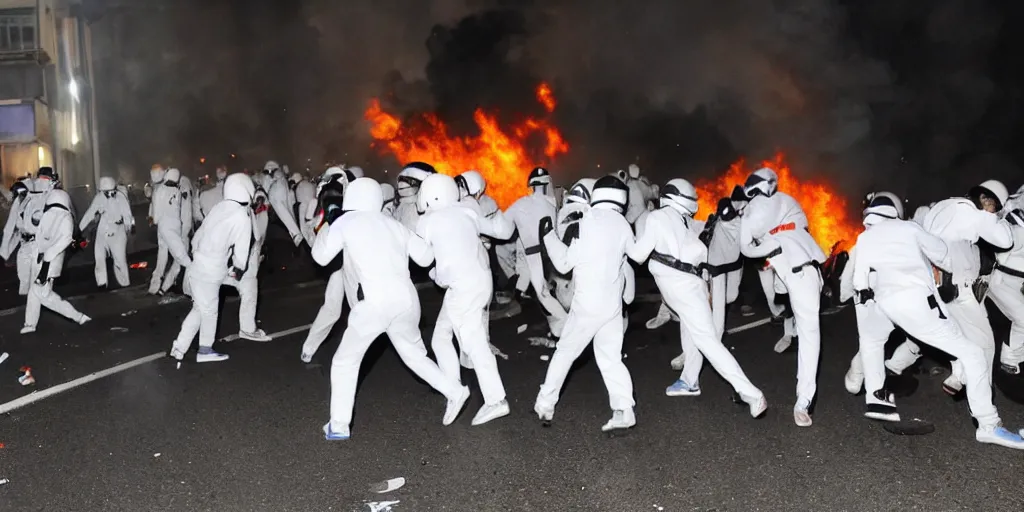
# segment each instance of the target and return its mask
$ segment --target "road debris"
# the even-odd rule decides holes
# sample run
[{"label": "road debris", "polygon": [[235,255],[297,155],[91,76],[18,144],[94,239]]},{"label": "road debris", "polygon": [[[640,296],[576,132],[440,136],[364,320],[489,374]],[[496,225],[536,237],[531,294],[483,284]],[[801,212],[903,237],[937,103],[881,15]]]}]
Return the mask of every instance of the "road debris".
[{"label": "road debris", "polygon": [[9,481],[9,480],[5,478],[4,479],[0,479],[0,485],[4,485],[10,482]]},{"label": "road debris", "polygon": [[133,315],[137,313],[139,311],[135,310],[131,310],[121,314],[122,317],[125,317]]},{"label": "road debris", "polygon": [[184,301],[187,297],[184,295],[166,295],[158,301],[158,305],[164,305]]},{"label": "road debris", "polygon": [[0,355],[0,363],[2,363],[8,359],[9,355],[9,353],[5,352],[1,354]]},{"label": "road debris", "polygon": [[528,328],[528,324],[521,324],[517,329],[517,333],[520,334],[524,333]]},{"label": "road debris", "polygon": [[501,351],[501,350],[492,344],[491,343],[490,348],[492,354],[503,359],[504,360],[509,360],[509,356]]},{"label": "road debris", "polygon": [[115,326],[110,328],[110,331],[119,332],[129,332],[129,329],[127,328]]},{"label": "road debris", "polygon": [[31,367],[24,366],[19,369],[24,374],[17,379],[22,386],[27,386],[35,384],[35,380],[31,373]]},{"label": "road debris", "polygon": [[406,482],[405,477],[399,477],[397,478],[393,478],[373,484],[370,488],[370,491],[380,494],[391,492],[396,490],[404,486]]},{"label": "road debris", "polygon": [[148,262],[144,261],[140,262],[133,263],[128,267],[131,269],[146,269],[148,266]]},{"label": "road debris", "polygon": [[153,455],[154,458],[157,458],[161,456],[161,453],[158,452]]},{"label": "road debris", "polygon": [[366,504],[369,512],[394,512],[393,506],[399,504],[401,501],[395,500],[396,501],[374,502],[367,502]]},{"label": "road debris", "polygon": [[550,360],[550,356],[548,355],[541,355],[540,358],[540,360],[544,361],[548,361]]}]

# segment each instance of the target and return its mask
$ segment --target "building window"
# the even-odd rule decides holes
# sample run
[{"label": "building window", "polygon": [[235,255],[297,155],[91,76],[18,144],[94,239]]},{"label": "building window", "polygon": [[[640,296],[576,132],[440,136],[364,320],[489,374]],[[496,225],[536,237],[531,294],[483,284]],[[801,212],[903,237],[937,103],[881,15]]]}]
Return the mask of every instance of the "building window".
[{"label": "building window", "polygon": [[18,9],[16,10],[0,10],[0,52],[14,52],[35,50],[37,46],[36,41],[36,17],[33,9]]}]

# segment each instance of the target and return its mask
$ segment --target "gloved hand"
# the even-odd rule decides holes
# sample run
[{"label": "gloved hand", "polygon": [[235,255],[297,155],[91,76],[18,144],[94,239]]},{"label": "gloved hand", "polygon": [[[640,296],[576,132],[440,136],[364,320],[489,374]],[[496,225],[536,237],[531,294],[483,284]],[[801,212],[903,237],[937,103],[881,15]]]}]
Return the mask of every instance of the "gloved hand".
[{"label": "gloved hand", "polygon": [[859,290],[855,291],[855,304],[865,304],[866,302],[874,299],[874,292],[870,288],[865,290]]},{"label": "gloved hand", "polygon": [[240,279],[244,273],[243,269],[236,267],[232,266],[229,272],[229,277],[235,280],[240,280]]},{"label": "gloved hand", "polygon": [[[48,279],[49,270],[50,266],[50,262],[43,262],[40,271],[35,280],[36,284],[44,285]],[[40,262],[43,255],[40,255]]]},{"label": "gloved hand", "polygon": [[552,218],[550,216],[546,216],[540,220],[539,227],[539,235],[541,242],[546,235],[554,230]]}]

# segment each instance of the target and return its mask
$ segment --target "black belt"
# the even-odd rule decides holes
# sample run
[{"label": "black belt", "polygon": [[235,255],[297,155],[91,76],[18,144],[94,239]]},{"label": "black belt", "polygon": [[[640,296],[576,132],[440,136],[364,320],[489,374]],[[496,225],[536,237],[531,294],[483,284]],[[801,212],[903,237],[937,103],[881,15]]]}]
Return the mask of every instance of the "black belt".
[{"label": "black belt", "polygon": [[779,247],[774,250],[764,257],[766,260],[782,254],[782,249],[783,248]]},{"label": "black belt", "polygon": [[525,247],[524,252],[527,255],[538,254],[542,252],[542,246],[543,245],[539,244],[538,245],[527,247]]},{"label": "black belt", "polygon": [[712,265],[710,264],[706,265],[712,277],[715,277],[719,275],[726,274],[743,268],[743,260],[738,258],[735,262],[719,265]]},{"label": "black belt", "polygon": [[1024,278],[1024,271],[1014,269],[997,264],[995,269],[1002,272],[1014,277],[1020,278]]},{"label": "black belt", "polygon": [[683,262],[672,256],[661,253],[655,251],[651,253],[650,259],[656,261],[681,272],[687,273],[698,277],[703,278],[703,270],[706,264],[694,265]]},{"label": "black belt", "polygon": [[812,260],[792,268],[792,273],[797,273],[802,271],[806,267],[810,266],[816,269],[820,269],[821,263],[815,260]]}]

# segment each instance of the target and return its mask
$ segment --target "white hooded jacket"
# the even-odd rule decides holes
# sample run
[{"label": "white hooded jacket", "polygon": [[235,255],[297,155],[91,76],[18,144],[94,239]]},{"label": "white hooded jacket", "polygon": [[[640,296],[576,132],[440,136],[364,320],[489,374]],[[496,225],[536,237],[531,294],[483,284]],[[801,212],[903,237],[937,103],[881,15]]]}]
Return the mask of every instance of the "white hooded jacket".
[{"label": "white hooded jacket", "polygon": [[491,281],[489,258],[480,239],[481,234],[501,240],[508,239],[514,232],[514,224],[507,220],[499,211],[494,217],[486,217],[475,202],[463,200],[445,208],[427,212],[421,217],[417,226],[417,235],[430,242],[436,262],[435,283],[444,288],[471,288]]},{"label": "white hooded jacket", "polygon": [[249,260],[253,235],[253,222],[250,215],[250,208],[234,201],[222,201],[212,209],[192,239],[192,264],[189,269],[190,275],[194,278],[209,282],[222,282],[228,275],[232,266],[245,271],[252,264]]},{"label": "white hooded jacket", "polygon": [[950,198],[936,203],[924,218],[923,226],[926,231],[942,239],[949,248],[953,284],[964,285],[972,284],[979,276],[981,268],[980,252],[976,244],[980,238],[998,248],[1005,249],[1013,246],[1013,240],[1009,224],[994,214],[979,209],[967,198]]},{"label": "white hooded jacket", "polygon": [[[695,232],[689,225],[694,222],[692,218],[685,217],[671,207],[663,207],[650,213],[647,217],[643,231],[628,252],[629,258],[641,264],[655,252],[693,267],[700,275],[690,273],[694,277],[705,278],[707,273],[703,271],[704,264],[708,259],[707,247],[699,240],[699,232]],[[648,266],[651,273],[655,278],[678,278],[683,272],[665,264],[656,258],[651,258]]]},{"label": "white hooded jacket", "polygon": [[[69,210],[58,205],[47,204],[41,217],[36,236],[36,251],[42,258],[42,262],[49,262],[49,271],[46,277],[52,279],[60,276],[64,261],[64,254],[73,241],[74,223],[74,217]],[[36,260],[33,264],[32,276],[37,277],[41,263]]]},{"label": "white hooded jacket", "polygon": [[741,218],[739,240],[741,253],[748,258],[766,258],[774,268],[787,271],[814,261],[822,264],[827,257],[808,231],[808,220],[802,208],[796,200],[787,194],[781,192],[777,192],[771,196],[757,195],[751,198]]},{"label": "white hooded jacket", "polygon": [[84,230],[94,219],[98,215],[97,236],[110,236],[119,232],[128,233],[134,225],[134,219],[128,199],[123,194],[119,192],[108,198],[103,192],[97,192],[90,206],[82,216],[79,226],[79,230]]},{"label": "white hooded jacket", "polygon": [[855,247],[851,250],[849,263],[852,289],[857,291],[872,290],[876,299],[881,299],[911,290],[917,290],[921,295],[938,297],[932,267],[948,268],[950,264],[947,246],[941,239],[927,232],[915,222],[896,219],[887,219],[874,223],[867,223],[867,229],[858,236]]}]

